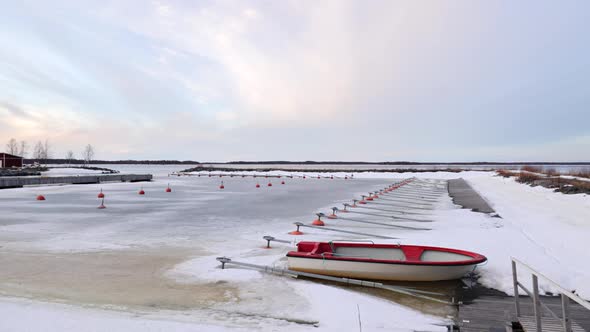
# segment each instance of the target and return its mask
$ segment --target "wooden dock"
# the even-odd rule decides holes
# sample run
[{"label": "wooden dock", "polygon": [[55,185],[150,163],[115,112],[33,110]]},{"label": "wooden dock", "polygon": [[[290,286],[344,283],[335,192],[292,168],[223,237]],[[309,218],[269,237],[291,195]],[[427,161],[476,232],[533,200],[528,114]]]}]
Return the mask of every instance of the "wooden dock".
[{"label": "wooden dock", "polygon": [[66,176],[57,176],[53,177],[41,176],[5,177],[0,177],[0,189],[11,188],[19,188],[25,186],[61,185],[64,184],[92,184],[106,182],[130,182],[151,181],[153,177],[151,174],[98,174],[96,175]]},{"label": "wooden dock", "polygon": [[[514,297],[504,296],[483,296],[477,298],[470,302],[459,306],[457,324],[460,332],[503,331],[512,331],[512,323],[519,321],[516,316]],[[569,308],[573,331],[590,331],[590,312],[582,306],[572,302]],[[520,296],[521,313],[520,322],[524,331],[535,331],[533,304],[531,298]],[[548,297],[542,296],[541,301],[555,313],[560,319],[562,316],[561,301],[560,297]],[[545,312],[543,316],[543,331],[563,331],[560,320],[556,320]]]}]

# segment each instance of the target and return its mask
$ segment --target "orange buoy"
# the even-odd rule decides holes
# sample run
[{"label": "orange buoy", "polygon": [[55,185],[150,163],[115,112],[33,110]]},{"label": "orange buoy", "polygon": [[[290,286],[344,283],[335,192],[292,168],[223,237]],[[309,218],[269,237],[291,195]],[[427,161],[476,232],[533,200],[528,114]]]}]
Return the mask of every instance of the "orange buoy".
[{"label": "orange buoy", "polygon": [[44,201],[46,200],[44,196],[42,195],[37,195],[36,198],[37,201]]},{"label": "orange buoy", "polygon": [[106,207],[104,204],[104,198],[102,198],[101,204],[96,208],[99,209],[105,209]]},{"label": "orange buoy", "polygon": [[96,196],[99,198],[104,198],[105,196],[102,190],[102,189],[101,187],[99,194]]},{"label": "orange buoy", "polygon": [[332,219],[337,219],[336,211],[339,210],[335,207],[333,207],[332,210],[332,214],[328,215],[327,218]]},{"label": "orange buoy", "polygon": [[292,231],[287,234],[294,235],[303,235],[303,231],[302,233],[299,229],[300,225],[296,224],[297,227],[295,231]]},{"label": "orange buoy", "polygon": [[324,226],[325,224],[321,219],[322,214],[319,213],[317,214],[318,218],[313,221],[312,224],[312,225],[319,226]]}]

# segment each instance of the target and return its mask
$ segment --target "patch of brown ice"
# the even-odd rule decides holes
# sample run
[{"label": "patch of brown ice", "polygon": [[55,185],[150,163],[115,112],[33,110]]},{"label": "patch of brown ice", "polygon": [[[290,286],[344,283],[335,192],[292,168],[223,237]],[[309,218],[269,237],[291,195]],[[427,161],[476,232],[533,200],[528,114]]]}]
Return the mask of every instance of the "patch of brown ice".
[{"label": "patch of brown ice", "polygon": [[162,249],[130,250],[84,253],[13,252],[0,249],[0,294],[5,296],[22,297],[46,301],[127,309],[158,309],[181,310],[207,307],[231,299],[238,298],[238,289],[225,283],[216,283],[194,284],[178,283],[164,276],[165,272],[175,265],[192,257],[205,254],[194,250],[167,248]]}]

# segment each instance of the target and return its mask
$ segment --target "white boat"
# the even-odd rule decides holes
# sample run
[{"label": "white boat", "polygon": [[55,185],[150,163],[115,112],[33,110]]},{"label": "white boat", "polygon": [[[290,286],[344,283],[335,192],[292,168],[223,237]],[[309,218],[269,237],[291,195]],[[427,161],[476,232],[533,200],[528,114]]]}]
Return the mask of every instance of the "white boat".
[{"label": "white boat", "polygon": [[293,270],[333,276],[361,279],[407,281],[434,281],[458,279],[475,269],[477,265],[488,260],[485,256],[471,252],[457,249],[412,245],[403,245],[343,242],[300,242],[297,246],[297,251],[291,251],[287,254],[289,269]]}]

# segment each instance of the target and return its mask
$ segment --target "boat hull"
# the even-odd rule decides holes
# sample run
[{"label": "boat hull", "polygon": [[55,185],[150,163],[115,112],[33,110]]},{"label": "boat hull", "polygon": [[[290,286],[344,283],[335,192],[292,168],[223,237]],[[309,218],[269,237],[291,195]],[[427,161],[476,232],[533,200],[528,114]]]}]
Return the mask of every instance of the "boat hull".
[{"label": "boat hull", "polygon": [[352,261],[294,257],[287,257],[288,261],[289,269],[299,271],[340,277],[375,280],[408,281],[437,281],[459,279],[468,273],[473,271],[477,263],[465,265],[443,265],[407,264],[387,263]]}]

